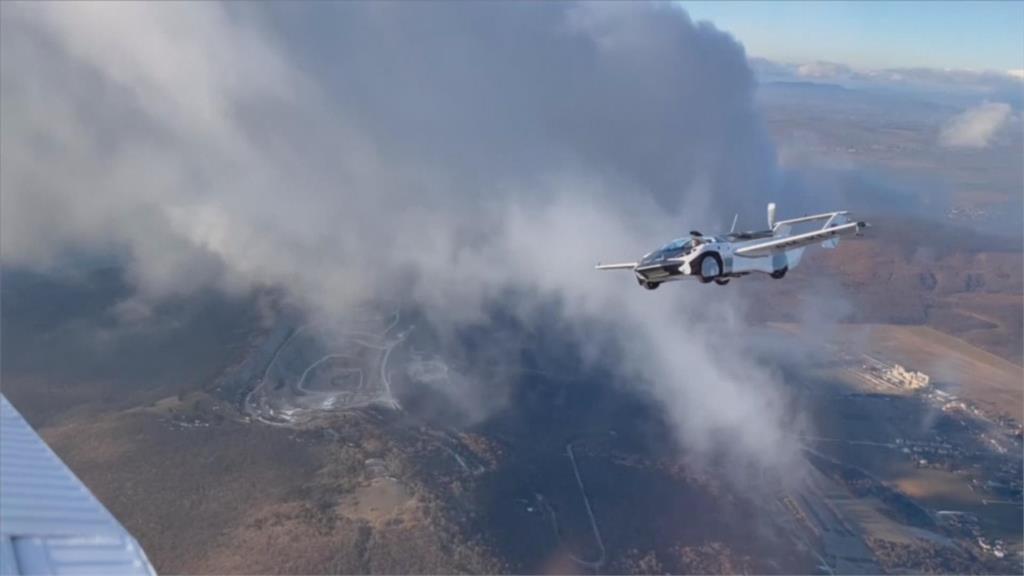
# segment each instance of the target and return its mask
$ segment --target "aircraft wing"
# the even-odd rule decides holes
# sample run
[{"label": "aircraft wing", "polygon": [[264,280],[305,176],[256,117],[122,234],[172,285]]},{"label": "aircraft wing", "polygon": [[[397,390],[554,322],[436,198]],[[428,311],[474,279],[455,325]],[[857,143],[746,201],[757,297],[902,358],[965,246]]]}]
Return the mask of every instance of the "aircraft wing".
[{"label": "aircraft wing", "polygon": [[0,394],[0,575],[49,574],[110,574],[155,575],[155,571],[138,543],[43,441],[4,396]]},{"label": "aircraft wing", "polygon": [[868,225],[864,222],[851,222],[835,226],[829,226],[810,232],[777,238],[767,241],[741,247],[733,251],[737,256],[748,257],[758,257],[767,256],[778,252],[826,241],[844,235],[856,233]]},{"label": "aircraft wing", "polygon": [[598,263],[595,267],[595,269],[600,270],[612,270],[625,269],[632,270],[636,268],[637,264],[638,263],[632,262],[628,263],[602,264]]}]

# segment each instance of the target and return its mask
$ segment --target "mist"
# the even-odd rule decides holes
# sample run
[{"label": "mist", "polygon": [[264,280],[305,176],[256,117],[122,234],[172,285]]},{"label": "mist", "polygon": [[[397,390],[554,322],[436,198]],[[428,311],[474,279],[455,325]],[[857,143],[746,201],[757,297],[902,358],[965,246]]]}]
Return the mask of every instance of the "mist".
[{"label": "mist", "polygon": [[1011,117],[1012,109],[1009,104],[997,102],[986,102],[963,112],[948,121],[940,133],[940,145],[951,147],[982,148],[988,147],[992,139]]},{"label": "mist", "polygon": [[[528,321],[539,303],[553,301],[592,362],[602,362],[604,337],[612,340],[623,385],[660,403],[681,447],[696,454],[725,449],[737,463],[786,469],[798,449],[787,430],[788,414],[776,372],[755,354],[745,354],[745,299],[733,291],[694,284],[644,293],[628,275],[593,272],[595,261],[630,260],[691,229],[725,228],[737,210],[742,222],[762,222],[764,203],[778,194],[783,178],[753,105],[755,82],[741,44],[707,23],[694,24],[680,8],[665,4],[414,3],[250,4],[2,4],[0,23],[0,189],[0,255],[5,265],[57,271],[82,255],[116,255],[133,285],[125,309],[140,310],[168,298],[212,288],[240,295],[265,286],[280,289],[312,318],[344,318],[349,311],[385,299],[415,304],[441,334],[487,319],[488,308],[512,292],[518,298],[502,304]],[[469,377],[449,394],[478,419],[497,408],[466,399],[502,397],[500,383]],[[602,326],[601,346],[587,329]]]}]

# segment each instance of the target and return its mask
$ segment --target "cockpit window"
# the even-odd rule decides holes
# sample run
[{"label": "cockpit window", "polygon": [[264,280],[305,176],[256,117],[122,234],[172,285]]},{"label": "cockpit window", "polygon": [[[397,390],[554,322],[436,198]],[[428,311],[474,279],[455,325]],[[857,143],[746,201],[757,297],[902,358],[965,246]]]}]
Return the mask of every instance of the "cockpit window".
[{"label": "cockpit window", "polygon": [[650,264],[662,261],[669,258],[676,258],[689,252],[693,246],[692,240],[687,238],[681,238],[674,241],[653,252],[641,261],[642,265]]},{"label": "cockpit window", "polygon": [[665,252],[686,251],[692,243],[692,240],[687,238],[681,238],[673,241],[662,248],[661,251]]}]

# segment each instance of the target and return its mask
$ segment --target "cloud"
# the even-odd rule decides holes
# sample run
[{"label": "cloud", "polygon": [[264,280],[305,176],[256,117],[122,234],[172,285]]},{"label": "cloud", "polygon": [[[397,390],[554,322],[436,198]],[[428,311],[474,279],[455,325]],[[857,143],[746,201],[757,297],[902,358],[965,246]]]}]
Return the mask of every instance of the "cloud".
[{"label": "cloud", "polygon": [[823,78],[832,79],[849,77],[855,73],[849,66],[837,63],[817,61],[817,62],[802,64],[796,67],[795,71],[798,76],[805,78]]},{"label": "cloud", "polygon": [[535,301],[556,300],[585,348],[593,337],[584,328],[600,323],[624,357],[618,374],[660,401],[683,446],[700,453],[718,446],[714,438],[727,438],[738,457],[764,465],[780,465],[793,456],[780,389],[770,369],[734,352],[743,340],[742,301],[729,292],[717,292],[710,310],[697,295],[706,286],[641,294],[626,276],[592,272],[596,259],[635,257],[687,227],[723,226],[738,206],[744,222],[757,218],[778,187],[775,154],[752,106],[755,82],[741,46],[727,35],[668,6],[552,3],[422,4],[22,4],[4,3],[0,42],[2,130],[0,237],[4,264],[47,269],[79,254],[116,253],[125,263],[142,302],[213,286],[234,292],[274,285],[314,316],[331,318],[381,298],[412,301],[440,332],[487,320],[488,308],[511,290],[524,296],[506,305],[528,318]]},{"label": "cloud", "polygon": [[850,88],[900,90],[932,94],[943,99],[970,100],[988,99],[1004,101],[1016,107],[1024,106],[1024,79],[1019,70],[1000,71],[921,68],[902,68],[874,69],[856,68],[840,63],[821,61],[806,63],[788,63],[772,61],[762,58],[751,58],[751,65],[762,81],[822,81],[841,84]]},{"label": "cloud", "polygon": [[988,147],[992,139],[1011,117],[1011,107],[1005,103],[992,102],[982,104],[967,110],[951,119],[943,126],[939,138],[941,145],[949,147],[974,148],[983,148]]}]

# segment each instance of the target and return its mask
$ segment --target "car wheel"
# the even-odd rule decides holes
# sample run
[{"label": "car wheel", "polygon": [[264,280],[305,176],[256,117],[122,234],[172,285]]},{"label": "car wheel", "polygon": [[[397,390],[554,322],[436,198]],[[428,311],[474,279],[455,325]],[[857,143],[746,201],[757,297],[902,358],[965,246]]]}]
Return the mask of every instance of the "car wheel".
[{"label": "car wheel", "polygon": [[712,252],[701,257],[697,267],[699,277],[702,283],[708,283],[722,274],[722,263],[720,258],[717,253]]}]

